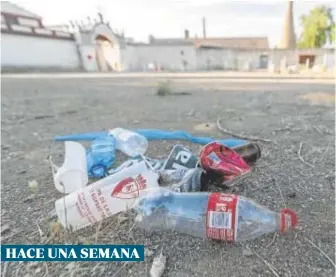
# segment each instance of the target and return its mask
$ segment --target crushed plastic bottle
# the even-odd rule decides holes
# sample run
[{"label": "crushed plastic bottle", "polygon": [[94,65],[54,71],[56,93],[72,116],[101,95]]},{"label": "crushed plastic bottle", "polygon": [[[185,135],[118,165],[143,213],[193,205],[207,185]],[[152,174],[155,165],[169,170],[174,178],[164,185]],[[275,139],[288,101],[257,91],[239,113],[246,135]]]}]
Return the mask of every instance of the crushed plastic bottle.
[{"label": "crushed plastic bottle", "polygon": [[163,162],[159,160],[152,159],[147,157],[138,157],[140,158],[131,159],[126,161],[117,167],[115,168],[110,169],[108,173],[111,175],[116,173],[129,167],[139,163],[142,163],[144,160],[144,158],[146,162],[150,167],[150,168],[155,170],[159,170],[162,168]]},{"label": "crushed plastic bottle", "polygon": [[135,157],[144,155],[147,150],[148,146],[148,142],[146,138],[140,134],[123,128],[116,128],[109,131],[109,134],[113,136],[116,140],[116,149],[120,150],[121,151],[127,155],[131,157]]},{"label": "crushed plastic bottle", "polygon": [[127,168],[115,174],[102,179],[82,189],[80,189],[60,199],[55,202],[56,213],[62,225],[66,227],[72,227],[73,230],[78,230],[101,220],[119,212],[125,211],[132,206],[137,198],[145,193],[146,189],[158,187],[159,175],[148,168],[146,163],[143,161]]},{"label": "crushed plastic bottle", "polygon": [[87,163],[88,175],[91,177],[101,178],[107,175],[109,167],[112,165],[115,159],[115,152],[116,142],[115,138],[111,135],[105,135],[107,136],[97,138],[92,142],[90,147],[87,151],[86,160],[87,158]]},{"label": "crushed plastic bottle", "polygon": [[297,216],[292,210],[287,208],[278,213],[272,211],[266,208],[245,197],[231,194],[198,192],[194,193],[181,193],[173,192],[165,188],[154,189],[145,196],[137,200],[136,208],[137,214],[136,221],[139,226],[147,230],[171,230],[197,237],[204,238],[235,242],[254,239],[264,234],[275,232],[283,233],[291,230],[297,225]]},{"label": "crushed plastic bottle", "polygon": [[210,181],[207,176],[206,172],[202,168],[186,169],[181,168],[174,170],[161,170],[159,171],[161,179],[163,186],[167,186],[172,190],[178,192],[195,192],[204,191],[208,189],[208,184]]}]

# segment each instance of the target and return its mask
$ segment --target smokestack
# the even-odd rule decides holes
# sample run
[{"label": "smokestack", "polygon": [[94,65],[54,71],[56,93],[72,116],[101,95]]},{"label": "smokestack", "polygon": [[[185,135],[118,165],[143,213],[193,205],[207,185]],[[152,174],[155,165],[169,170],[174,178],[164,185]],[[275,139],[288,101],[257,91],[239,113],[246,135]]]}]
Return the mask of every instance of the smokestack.
[{"label": "smokestack", "polygon": [[153,43],[155,40],[155,39],[153,35],[149,35],[148,38],[149,43]]},{"label": "smokestack", "polygon": [[202,19],[203,33],[203,38],[206,38],[206,20],[204,16]]},{"label": "smokestack", "polygon": [[293,1],[288,1],[286,14],[285,17],[282,35],[281,41],[279,47],[279,48],[284,49],[292,49],[296,48],[296,40],[294,28],[293,11]]},{"label": "smokestack", "polygon": [[184,35],[185,39],[189,39],[189,30],[187,29],[184,30]]}]

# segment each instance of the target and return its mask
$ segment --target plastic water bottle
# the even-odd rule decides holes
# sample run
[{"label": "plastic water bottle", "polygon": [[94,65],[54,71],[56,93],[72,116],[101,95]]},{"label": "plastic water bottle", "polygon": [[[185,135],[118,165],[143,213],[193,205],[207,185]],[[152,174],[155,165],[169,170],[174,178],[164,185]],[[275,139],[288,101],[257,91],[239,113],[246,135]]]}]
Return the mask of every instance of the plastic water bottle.
[{"label": "plastic water bottle", "polygon": [[78,230],[101,220],[119,212],[125,211],[133,205],[136,199],[144,193],[149,188],[154,188],[158,187],[159,175],[148,168],[147,164],[143,161],[127,168],[117,173],[102,179],[86,187],[71,193],[60,199],[55,202],[56,213],[62,225],[66,227],[72,227],[73,230]]},{"label": "plastic water bottle", "polygon": [[116,128],[109,131],[109,132],[116,140],[116,148],[121,151],[127,155],[131,157],[135,157],[139,156],[144,155],[147,150],[148,146],[148,142],[146,138],[143,136],[139,134],[129,130],[121,128]]},{"label": "plastic water bottle", "polygon": [[96,139],[92,142],[90,147],[87,151],[87,156],[86,154],[87,161],[88,176],[92,177],[96,177],[101,178],[107,175],[109,167],[112,165],[115,159],[115,154],[116,142],[115,138],[111,135],[106,136],[102,137]]},{"label": "plastic water bottle", "polygon": [[279,213],[274,212],[264,207],[245,197],[232,194],[195,192],[197,193],[179,193],[163,188],[153,190],[145,196],[139,199],[136,206],[137,214],[136,220],[139,226],[148,230],[172,230],[198,237],[227,241],[243,241],[253,239],[267,233],[276,232],[284,233],[294,228],[297,223],[297,218],[295,213],[291,210],[286,208]]}]

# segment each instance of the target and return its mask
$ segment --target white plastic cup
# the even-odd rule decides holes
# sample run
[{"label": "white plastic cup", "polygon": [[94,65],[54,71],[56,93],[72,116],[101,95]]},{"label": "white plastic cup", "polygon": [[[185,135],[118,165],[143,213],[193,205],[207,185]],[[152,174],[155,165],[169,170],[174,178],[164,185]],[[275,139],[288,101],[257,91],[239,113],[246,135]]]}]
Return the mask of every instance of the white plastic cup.
[{"label": "white plastic cup", "polygon": [[57,190],[62,193],[70,193],[85,187],[88,183],[87,165],[86,158],[86,152],[84,147],[79,143],[71,141],[65,141],[65,156],[63,165],[60,167],[57,166],[50,160],[54,182],[54,184]]}]

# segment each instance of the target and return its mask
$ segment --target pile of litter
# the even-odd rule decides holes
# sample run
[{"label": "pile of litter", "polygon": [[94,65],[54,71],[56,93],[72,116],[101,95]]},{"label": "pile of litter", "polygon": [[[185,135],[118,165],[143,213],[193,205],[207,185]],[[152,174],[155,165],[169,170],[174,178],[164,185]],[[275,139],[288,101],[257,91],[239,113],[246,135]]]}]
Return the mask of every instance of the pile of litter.
[{"label": "pile of litter", "polygon": [[[57,216],[62,225],[75,231],[93,224],[118,213],[130,209],[134,210],[137,214],[135,221],[140,228],[151,230],[164,230],[169,229],[193,236],[228,241],[242,241],[255,238],[270,232],[284,232],[292,230],[297,223],[296,213],[287,208],[277,213],[259,205],[252,200],[239,195],[215,192],[209,192],[209,186],[228,187],[236,186],[251,173],[253,166],[261,156],[261,149],[259,145],[245,140],[233,139],[220,140],[204,137],[197,137],[182,131],[171,132],[153,129],[129,130],[121,128],[116,128],[107,132],[103,132],[56,137],[56,141],[65,141],[65,157],[63,165],[59,168],[50,160],[56,189],[66,195],[55,203]],[[162,160],[145,156],[149,140],[185,140],[204,145],[200,153],[196,155],[181,145],[175,145],[166,159]],[[121,151],[129,157],[127,161],[115,167],[117,151]],[[92,141],[88,150],[77,141]],[[90,179],[95,180],[89,184]]]}]

